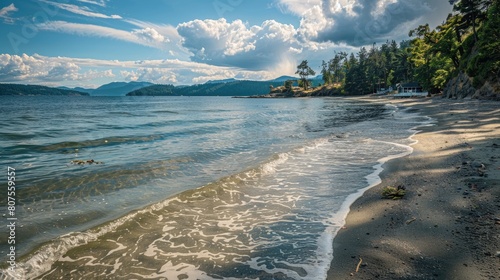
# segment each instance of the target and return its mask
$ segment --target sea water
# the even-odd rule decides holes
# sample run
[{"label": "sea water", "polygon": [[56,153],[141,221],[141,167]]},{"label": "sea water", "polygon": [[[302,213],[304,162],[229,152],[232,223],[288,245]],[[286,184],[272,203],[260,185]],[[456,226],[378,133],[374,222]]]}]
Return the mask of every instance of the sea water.
[{"label": "sea water", "polygon": [[[224,97],[5,97],[1,99],[0,154],[5,186],[8,166],[16,170],[16,222],[15,237],[16,269],[9,269],[9,230],[5,225],[0,228],[0,255],[3,279],[324,279],[333,256],[332,239],[342,226],[350,204],[367,188],[378,182],[382,163],[389,159],[410,153],[414,128],[429,121],[425,117],[399,107],[338,98],[272,99],[236,99]],[[7,189],[3,188],[0,194],[3,223],[8,224]],[[92,160],[101,164],[77,164]]]}]

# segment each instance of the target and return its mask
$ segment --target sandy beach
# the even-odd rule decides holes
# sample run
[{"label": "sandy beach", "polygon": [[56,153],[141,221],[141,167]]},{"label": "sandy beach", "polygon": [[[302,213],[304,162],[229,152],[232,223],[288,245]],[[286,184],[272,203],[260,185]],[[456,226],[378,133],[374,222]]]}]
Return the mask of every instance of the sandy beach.
[{"label": "sandy beach", "polygon": [[[365,99],[407,107],[434,119],[434,125],[419,128],[420,132],[412,138],[419,142],[411,147],[415,149],[411,155],[386,162],[382,175],[382,183],[369,190],[352,205],[345,224],[336,237],[333,244],[334,258],[326,279],[500,279],[500,103],[489,101],[443,99],[439,97],[431,98],[395,100],[383,97]],[[402,200],[382,199],[381,192],[384,186],[400,186],[406,187],[406,194]]]}]

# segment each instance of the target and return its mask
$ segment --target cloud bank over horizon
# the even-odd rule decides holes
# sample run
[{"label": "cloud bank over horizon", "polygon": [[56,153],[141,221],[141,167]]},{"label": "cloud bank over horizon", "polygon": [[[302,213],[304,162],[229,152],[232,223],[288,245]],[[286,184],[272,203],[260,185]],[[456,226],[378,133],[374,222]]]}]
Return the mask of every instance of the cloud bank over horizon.
[{"label": "cloud bank over horizon", "polygon": [[[123,6],[112,0],[73,0],[57,1],[41,0],[38,8],[33,9],[33,1],[12,3],[0,9],[1,26],[10,44],[0,48],[0,82],[29,82],[45,84],[57,83],[82,86],[102,83],[107,80],[144,81],[159,83],[190,84],[211,80],[237,77],[266,80],[283,75],[293,75],[300,60],[307,59],[318,68],[321,59],[327,60],[336,51],[358,52],[359,47],[392,40],[400,41],[407,38],[408,30],[424,23],[436,25],[444,20],[451,7],[450,3],[422,2],[410,0],[277,0],[267,6],[247,1],[225,1],[224,17],[214,18],[210,8],[223,14],[210,3],[206,3],[206,17],[190,18],[190,14],[180,15],[174,11],[170,14],[167,9],[155,9],[143,3],[139,5],[130,1],[123,1]],[[254,13],[246,9],[255,9],[266,13],[262,20],[254,20]],[[54,40],[54,45],[62,48],[60,54],[50,46],[50,40]],[[169,8],[176,7],[165,2],[157,1]],[[140,60],[144,63],[130,63]]]}]

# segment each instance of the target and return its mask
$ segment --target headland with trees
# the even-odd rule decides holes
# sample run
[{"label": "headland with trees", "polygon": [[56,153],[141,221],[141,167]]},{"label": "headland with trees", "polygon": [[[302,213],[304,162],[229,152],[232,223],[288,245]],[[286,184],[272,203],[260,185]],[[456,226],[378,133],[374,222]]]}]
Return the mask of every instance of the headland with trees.
[{"label": "headland with trees", "polygon": [[293,81],[288,81],[282,86],[271,89],[270,95],[274,97],[341,95],[360,95],[373,93],[395,88],[398,84],[416,82],[425,90],[432,94],[441,94],[449,98],[462,98],[467,97],[500,100],[500,0],[451,0],[453,11],[442,24],[432,30],[427,23],[409,31],[410,40],[399,42],[389,41],[379,46],[375,43],[369,48],[361,47],[358,53],[339,52],[327,61],[323,61],[321,68],[323,85],[313,88],[308,77],[316,74],[304,59],[298,66],[296,74],[300,75],[299,87],[292,87]]}]

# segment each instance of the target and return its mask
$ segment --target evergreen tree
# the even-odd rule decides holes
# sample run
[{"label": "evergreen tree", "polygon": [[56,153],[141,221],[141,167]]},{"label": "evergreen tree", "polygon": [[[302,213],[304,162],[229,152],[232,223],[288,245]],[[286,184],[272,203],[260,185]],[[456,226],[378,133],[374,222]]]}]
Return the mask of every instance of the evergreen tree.
[{"label": "evergreen tree", "polygon": [[472,59],[467,70],[473,76],[475,76],[474,83],[476,87],[481,86],[487,79],[496,80],[496,82],[500,82],[500,1],[493,1],[487,15],[487,19],[484,24],[479,33],[479,39],[477,56]]},{"label": "evergreen tree", "polygon": [[345,71],[343,66],[343,62],[346,58],[347,57],[347,53],[343,52],[339,52],[341,53],[336,54],[333,59],[330,60],[329,65],[329,69],[330,73],[332,73],[333,82],[338,83],[342,81],[345,77]]},{"label": "evergreen tree", "polygon": [[322,68],[321,72],[322,76],[322,80],[323,80],[325,85],[331,84],[332,82],[332,77],[331,73],[329,69],[329,63],[328,63],[323,60],[322,63]]},{"label": "evergreen tree", "polygon": [[344,89],[347,93],[352,94],[359,92],[358,86],[357,83],[359,68],[359,64],[357,59],[353,53],[351,53],[349,58],[347,62],[346,63],[346,78],[345,80]]},{"label": "evergreen tree", "polygon": [[308,66],[308,62],[307,60],[303,60],[297,67],[297,70],[295,74],[300,74],[298,75],[302,78],[300,80],[303,88],[306,90],[308,89],[310,83],[307,78],[307,77],[311,75],[315,75],[315,71],[310,67]]},{"label": "evergreen tree", "polygon": [[475,43],[478,41],[477,29],[478,25],[487,17],[485,12],[489,5],[491,1],[481,0],[458,0],[454,5],[454,11],[458,12],[462,15],[461,28],[465,30],[469,28],[472,28]]}]

